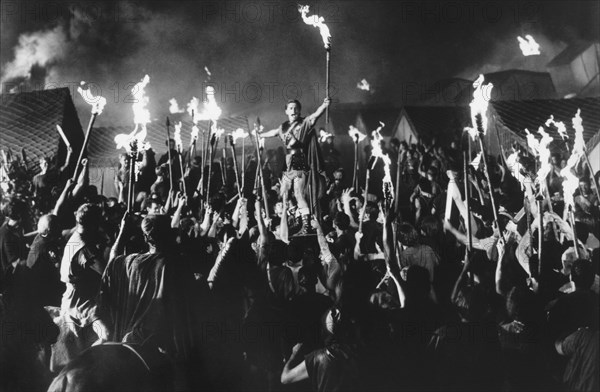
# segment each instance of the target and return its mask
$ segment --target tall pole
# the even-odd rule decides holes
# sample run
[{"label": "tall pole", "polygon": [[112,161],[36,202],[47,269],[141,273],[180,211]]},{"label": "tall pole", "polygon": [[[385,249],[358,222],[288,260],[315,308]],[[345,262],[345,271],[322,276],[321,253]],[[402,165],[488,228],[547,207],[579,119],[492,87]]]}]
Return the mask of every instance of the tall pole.
[{"label": "tall pole", "polygon": [[401,168],[402,162],[402,155],[400,150],[398,150],[397,165],[396,179],[396,183],[394,206],[394,210],[397,214],[398,213],[399,203],[399,191],[401,178],[402,166]]},{"label": "tall pole", "polygon": [[129,180],[128,184],[127,207],[127,212],[132,212],[133,206],[134,194],[133,196],[134,191],[135,175],[135,165],[137,154],[137,139],[134,138],[130,143],[129,162]]},{"label": "tall pole", "polygon": [[169,198],[171,193],[173,189],[173,184],[172,165],[172,161],[170,145],[170,131],[169,129],[170,125],[170,121],[168,116],[166,119],[167,146],[168,161],[169,175],[169,182],[170,186],[169,191]]},{"label": "tall pole", "polygon": [[78,170],[84,154],[87,148],[89,141],[89,137],[98,113],[92,113],[86,132],[81,150],[77,160],[72,178],[73,183],[77,180]]},{"label": "tall pole", "polygon": [[[326,97],[329,98],[330,82],[330,59],[331,45],[327,43],[326,48]],[[329,122],[329,107],[327,107],[326,110],[325,117],[327,125]]]},{"label": "tall pole", "polygon": [[241,197],[241,191],[240,186],[241,182],[239,176],[239,172],[236,154],[235,151],[235,146],[233,138],[231,134],[226,137],[228,138],[233,157],[233,162],[235,177],[236,182],[237,186],[237,192],[240,197]]},{"label": "tall pole", "polygon": [[541,198],[536,200],[538,209],[538,217],[539,221],[538,230],[538,277],[542,278],[541,277],[543,269],[542,264],[543,232],[544,234],[543,219],[543,199]]},{"label": "tall pole", "polygon": [[353,173],[353,177],[352,188],[353,186],[357,192],[358,190],[358,143],[359,143],[358,139],[358,135],[354,135],[354,162]]}]

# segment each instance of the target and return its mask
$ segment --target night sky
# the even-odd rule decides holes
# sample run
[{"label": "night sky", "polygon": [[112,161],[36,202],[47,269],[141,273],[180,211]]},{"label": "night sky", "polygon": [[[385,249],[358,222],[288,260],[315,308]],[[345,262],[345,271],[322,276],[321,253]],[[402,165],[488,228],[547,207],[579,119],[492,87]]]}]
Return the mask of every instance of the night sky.
[{"label": "night sky", "polygon": [[[94,89],[109,100],[99,124],[133,124],[129,89],[146,74],[151,75],[147,91],[152,118],[161,121],[168,114],[169,98],[176,98],[182,108],[194,96],[202,97],[203,83],[209,81],[217,87],[217,98],[226,115],[247,114],[251,120],[258,114],[268,128],[284,120],[283,105],[287,99],[300,98],[307,111],[314,109],[324,98],[325,53],[318,29],[303,23],[295,2],[265,0],[224,2],[211,1],[63,2],[9,1],[1,2],[1,54],[3,93],[16,86],[22,89],[41,86],[72,87],[81,80],[93,83]],[[478,73],[515,68],[544,71],[546,64],[568,44],[580,40],[599,40],[599,1],[329,1],[309,2],[310,12],[324,17],[332,33],[332,95],[335,102],[391,103],[397,105],[415,100],[421,90],[437,80],[454,77],[474,79]],[[532,34],[542,47],[542,56],[525,58],[520,51],[516,37]],[[29,53],[14,62],[20,35],[22,42],[29,42]],[[79,96],[73,96],[83,123],[89,111]],[[364,77],[375,91],[360,91],[355,85]],[[38,62],[28,81],[26,75],[32,62]],[[209,79],[205,65],[212,74]]]}]

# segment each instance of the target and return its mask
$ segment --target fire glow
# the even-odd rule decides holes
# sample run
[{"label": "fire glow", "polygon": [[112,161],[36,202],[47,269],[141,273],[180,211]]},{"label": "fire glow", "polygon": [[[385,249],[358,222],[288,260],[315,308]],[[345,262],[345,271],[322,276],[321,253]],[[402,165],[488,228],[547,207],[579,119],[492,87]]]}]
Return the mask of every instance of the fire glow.
[{"label": "fire glow", "polygon": [[384,187],[387,185],[391,191],[392,196],[394,194],[391,173],[390,168],[391,164],[391,160],[389,156],[383,152],[381,145],[382,145],[383,137],[380,132],[385,125],[382,121],[379,127],[371,133],[372,137],[371,143],[372,149],[372,156],[375,158],[373,162],[372,169],[375,165],[377,159],[381,159],[384,164],[384,176],[382,180]]},{"label": "fire glow", "polygon": [[366,135],[360,132],[357,128],[352,125],[351,124],[349,129],[348,134],[352,139],[355,143],[359,143],[363,141],[366,137]]},{"label": "fire glow", "polygon": [[83,89],[81,86],[86,84],[82,81],[77,89],[78,92],[87,103],[92,106],[92,114],[101,114],[106,103],[107,102],[105,98],[101,96],[93,96],[89,89]]},{"label": "fire glow", "polygon": [[[473,99],[470,104],[471,112],[472,126],[476,131],[480,131],[485,135],[487,130],[488,121],[487,116],[488,105],[491,98],[491,92],[493,88],[493,84],[484,84],[484,76],[481,74],[473,84],[474,90],[473,95]],[[481,130],[478,127],[478,122],[477,117],[479,116],[481,120]],[[469,133],[473,136],[473,134]]]},{"label": "fire glow", "polygon": [[531,35],[525,35],[525,39],[520,36],[516,37],[519,43],[519,46],[524,56],[540,55],[540,46]]},{"label": "fire glow", "polygon": [[309,9],[309,5],[299,5],[299,11],[305,24],[314,26],[319,29],[325,48],[328,49],[331,44],[331,35],[328,26],[324,22],[324,18],[317,15],[308,16]]},{"label": "fire glow", "polygon": [[236,130],[231,133],[234,143],[238,140],[236,139],[244,139],[250,135],[247,132],[241,128],[237,128]]},{"label": "fire glow", "polygon": [[357,82],[357,88],[361,90],[368,91],[370,91],[370,85],[366,79],[362,79],[358,84]]},{"label": "fire glow", "polygon": [[326,141],[329,137],[333,137],[334,136],[330,133],[323,130],[320,130],[319,133],[319,141],[322,143]]},{"label": "fire glow", "polygon": [[179,152],[181,152],[183,147],[181,136],[181,134],[182,122],[180,121],[176,123],[175,122],[174,129],[175,129],[173,137],[176,147]]}]

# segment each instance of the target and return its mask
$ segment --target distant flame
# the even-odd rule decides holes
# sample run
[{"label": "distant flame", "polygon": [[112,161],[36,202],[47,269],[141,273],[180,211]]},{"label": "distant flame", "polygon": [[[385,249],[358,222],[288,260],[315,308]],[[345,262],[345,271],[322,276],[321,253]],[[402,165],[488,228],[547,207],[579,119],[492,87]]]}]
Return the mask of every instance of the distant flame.
[{"label": "distant flame", "polygon": [[169,100],[170,105],[169,108],[169,112],[172,114],[179,113],[183,113],[184,111],[182,108],[181,110],[176,99],[174,98],[173,98]]},{"label": "distant flame", "polygon": [[319,133],[319,142],[325,142],[329,137],[333,137],[334,136],[330,133],[323,130],[320,130]]},{"label": "distant flame", "polygon": [[131,142],[133,138],[137,139],[138,145],[138,149],[149,149],[150,147],[149,143],[144,142],[147,135],[147,125],[150,121],[150,112],[146,107],[150,99],[145,94],[145,88],[151,79],[146,74],[143,79],[132,88],[131,92],[133,96],[133,102],[132,107],[134,114],[134,122],[135,126],[133,131],[129,134],[117,134],[114,139],[117,149],[125,148],[129,152]]},{"label": "distant flame", "polygon": [[214,135],[215,141],[221,137],[224,133],[226,131],[222,128],[218,128],[216,124],[217,123],[215,123],[212,130],[212,134]]},{"label": "distant flame", "polygon": [[207,74],[209,77],[212,76],[212,75],[208,68],[206,67],[208,66],[204,66],[204,69]]},{"label": "distant flame", "polygon": [[484,80],[484,76],[481,74],[473,84],[474,89],[472,102],[470,103],[472,123],[472,125],[478,132],[477,125],[477,115],[481,116],[482,131],[485,136],[487,129],[487,112],[489,101],[491,98],[491,91],[493,87],[493,84],[483,84]]},{"label": "distant flame", "polygon": [[236,139],[243,139],[249,136],[249,135],[245,130],[241,128],[237,128],[236,130],[231,133],[234,143],[238,140]]},{"label": "distant flame", "polygon": [[313,15],[309,17],[307,15],[309,11],[309,5],[303,5],[305,6],[299,5],[299,12],[301,13],[303,20],[307,25],[311,25],[318,28],[322,37],[323,42],[326,49],[330,48],[331,42],[331,35],[328,26],[324,22],[324,18],[317,15]]},{"label": "distant flame", "polygon": [[211,86],[207,86],[205,92],[206,90],[206,101],[204,101],[203,109],[199,111],[199,103],[196,97],[192,98],[192,99],[188,105],[188,112],[191,116],[193,110],[193,121],[196,125],[196,123],[201,120],[208,120],[215,121],[219,119],[223,110],[219,107],[215,98],[215,89]]},{"label": "distant flame", "polygon": [[546,121],[545,125],[547,126],[554,125],[557,129],[557,131],[563,140],[567,139],[569,138],[566,127],[564,123],[560,121],[555,121],[553,115],[551,115],[549,119]]},{"label": "distant flame", "polygon": [[351,124],[348,133],[354,142],[358,142],[359,143],[366,138],[366,135],[360,132],[357,128],[352,125]]},{"label": "distant flame", "polygon": [[88,104],[92,106],[92,114],[101,114],[106,103],[107,102],[105,98],[101,96],[93,96],[89,89],[84,89],[80,86],[86,83],[82,81],[77,89],[77,90],[82,97]]},{"label": "distant flame", "polygon": [[181,152],[183,148],[182,140],[181,138],[181,134],[182,122],[180,121],[176,123],[175,122],[174,129],[175,129],[173,139],[174,137],[175,144],[178,151]]},{"label": "distant flame", "polygon": [[519,46],[524,56],[540,55],[540,46],[534,39],[531,35],[526,35],[525,39],[519,36],[517,38],[519,42]]},{"label": "distant flame", "polygon": [[575,131],[575,138],[573,148],[566,165],[561,171],[560,173],[564,180],[562,184],[563,186],[563,194],[566,207],[567,206],[574,206],[574,199],[573,195],[577,189],[579,184],[579,180],[572,170],[577,164],[585,152],[585,143],[583,137],[583,131],[582,120],[580,116],[580,110],[578,110],[575,116],[572,120],[573,127]]},{"label": "distant flame", "polygon": [[370,85],[367,81],[366,79],[362,79],[357,85],[357,88],[361,90],[368,91],[370,91]]}]

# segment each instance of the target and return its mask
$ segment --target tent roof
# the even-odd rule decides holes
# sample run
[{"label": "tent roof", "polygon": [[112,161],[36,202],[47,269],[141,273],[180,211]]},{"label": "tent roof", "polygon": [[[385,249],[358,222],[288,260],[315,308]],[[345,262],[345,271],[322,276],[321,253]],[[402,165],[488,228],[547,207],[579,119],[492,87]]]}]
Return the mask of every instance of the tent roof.
[{"label": "tent roof", "polygon": [[[119,134],[127,134],[131,133],[133,129],[133,125],[123,126],[95,127],[91,135],[88,148],[88,156],[93,166],[112,166],[119,155],[123,150],[117,150],[114,140],[115,136]],[[146,141],[148,141],[157,155],[166,153],[166,131],[164,123],[152,122],[147,125],[147,136]],[[242,128],[248,131],[248,125],[247,118],[243,116],[224,118],[218,120],[218,127],[223,129],[228,133],[234,131],[238,128]],[[181,135],[183,146],[189,146],[191,137],[191,131],[193,124],[190,120],[182,120],[182,128]],[[202,137],[202,134],[205,134],[208,128],[208,121],[200,121],[198,124],[200,131],[199,141]],[[174,129],[173,120],[170,129],[170,136],[173,138]]]},{"label": "tent roof", "polygon": [[420,138],[429,141],[435,137],[441,141],[443,140],[448,141],[453,139],[455,134],[471,124],[470,109],[468,106],[404,106],[403,113]]},{"label": "tent roof", "polygon": [[[544,125],[548,118],[553,115],[555,120],[564,122],[570,138],[573,138],[574,132],[572,125],[572,119],[575,115],[578,109],[581,109],[581,116],[583,121],[584,133],[584,140],[587,142],[595,135],[600,132],[600,97],[594,98],[581,98],[546,100],[512,101],[504,101],[492,102],[492,106],[499,117],[499,121],[521,137],[526,137],[525,129],[527,128],[531,133],[536,132],[539,127]],[[545,129],[556,140],[561,140],[554,126]]]},{"label": "tent roof", "polygon": [[0,147],[9,148],[14,152],[20,151],[23,147],[27,155],[30,170],[37,167],[37,159],[46,156],[50,157],[58,153],[59,144],[66,153],[66,147],[61,142],[56,128],[57,124],[61,126],[74,149],[81,145],[83,138],[83,131],[68,88],[58,88],[38,91],[0,95]]},{"label": "tent roof", "polygon": [[588,42],[584,41],[582,42],[578,42],[571,44],[568,46],[547,64],[547,67],[551,68],[566,65],[568,65],[591,46],[595,44],[598,45],[598,43]]},{"label": "tent roof", "polygon": [[388,104],[379,104],[365,105],[357,103],[350,103],[348,104],[339,104],[334,106],[330,113],[331,120],[333,124],[336,134],[346,134],[350,125],[357,126],[357,121],[360,117],[366,128],[362,132],[372,131],[376,129],[380,126],[379,121],[383,122],[385,126],[381,132],[383,136],[391,136],[399,118],[401,108]]}]

